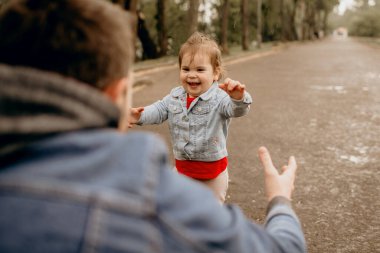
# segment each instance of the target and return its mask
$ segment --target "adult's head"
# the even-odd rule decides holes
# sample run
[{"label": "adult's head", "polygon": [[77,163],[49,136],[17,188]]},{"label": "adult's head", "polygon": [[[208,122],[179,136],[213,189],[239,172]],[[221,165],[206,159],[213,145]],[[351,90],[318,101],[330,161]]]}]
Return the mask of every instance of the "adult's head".
[{"label": "adult's head", "polygon": [[0,62],[10,65],[30,67],[62,74],[62,75],[74,78],[102,90],[106,90],[109,85],[128,76],[133,59],[131,34],[129,22],[126,12],[120,8],[104,0],[12,0],[6,5],[2,7],[0,18]]}]

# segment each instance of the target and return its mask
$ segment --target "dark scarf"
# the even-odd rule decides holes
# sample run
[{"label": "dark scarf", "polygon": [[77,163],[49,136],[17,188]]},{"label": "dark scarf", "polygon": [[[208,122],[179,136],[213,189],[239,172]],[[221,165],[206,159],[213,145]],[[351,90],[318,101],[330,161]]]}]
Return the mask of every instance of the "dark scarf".
[{"label": "dark scarf", "polygon": [[41,71],[34,69],[19,67],[13,67],[0,64],[0,158],[13,153],[21,149],[32,142],[57,134],[70,131],[93,128],[105,128],[109,127],[116,128],[119,116],[119,111],[115,105],[99,91],[85,84],[72,79],[54,73]]}]

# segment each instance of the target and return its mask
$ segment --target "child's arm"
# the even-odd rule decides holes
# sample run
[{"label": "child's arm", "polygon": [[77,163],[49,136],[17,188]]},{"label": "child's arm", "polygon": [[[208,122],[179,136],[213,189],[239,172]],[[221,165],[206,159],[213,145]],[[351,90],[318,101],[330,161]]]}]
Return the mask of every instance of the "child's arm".
[{"label": "child's arm", "polygon": [[239,81],[233,80],[229,78],[226,78],[224,82],[224,83],[219,84],[219,87],[225,91],[230,97],[236,100],[242,100],[244,97],[245,85],[240,83]]},{"label": "child's arm", "polygon": [[220,111],[227,117],[239,117],[247,114],[250,108],[250,104],[252,103],[252,98],[249,93],[245,89],[245,85],[240,83],[239,81],[234,80],[227,78],[223,83],[219,84],[219,87],[226,92],[230,97],[226,96],[221,102],[220,107]]},{"label": "child's arm", "polygon": [[138,123],[141,117],[142,112],[144,111],[144,107],[138,107],[136,108],[131,108],[130,118],[128,124],[129,122],[128,127],[131,128],[137,123]]},{"label": "child's arm", "polygon": [[168,117],[168,104],[170,99],[170,95],[167,95],[167,96],[162,99],[164,100],[160,100],[152,104],[145,107],[141,107],[133,108],[131,110],[131,118],[129,122],[129,127],[132,127],[134,124],[141,125],[162,124]]}]

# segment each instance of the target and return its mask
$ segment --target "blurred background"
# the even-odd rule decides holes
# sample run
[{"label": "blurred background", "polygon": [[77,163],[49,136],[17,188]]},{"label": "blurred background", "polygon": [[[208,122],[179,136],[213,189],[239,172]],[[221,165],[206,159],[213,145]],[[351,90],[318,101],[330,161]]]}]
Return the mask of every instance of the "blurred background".
[{"label": "blurred background", "polygon": [[[211,34],[220,44],[224,54],[228,55],[235,47],[245,51],[260,48],[262,43],[272,43],[288,41],[302,41],[319,39],[331,34],[339,36],[358,36],[374,38],[380,38],[380,0],[111,0],[130,12],[135,16],[136,38],[136,60],[156,59],[165,56],[176,55],[181,44],[196,30]],[[0,8],[5,3],[11,0],[0,0]]]}]

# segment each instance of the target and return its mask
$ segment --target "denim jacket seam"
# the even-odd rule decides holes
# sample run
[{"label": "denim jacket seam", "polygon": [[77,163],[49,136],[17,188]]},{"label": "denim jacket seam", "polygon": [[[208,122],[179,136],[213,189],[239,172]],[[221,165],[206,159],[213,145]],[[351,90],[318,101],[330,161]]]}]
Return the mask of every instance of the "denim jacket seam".
[{"label": "denim jacket seam", "polygon": [[204,244],[197,241],[198,240],[193,239],[188,235],[184,232],[183,233],[184,229],[180,228],[177,224],[176,222],[172,222],[166,215],[162,214],[158,214],[158,220],[162,222],[171,232],[172,230],[172,235],[178,238],[178,237],[190,245],[192,245],[194,249],[198,252],[203,252],[207,253],[210,252],[208,248]]},{"label": "denim jacket seam", "polygon": [[96,207],[106,210],[112,210],[124,213],[137,213],[146,212],[147,214],[152,213],[152,210],[146,209],[145,202],[141,200],[137,201],[131,201],[132,198],[125,197],[125,194],[132,194],[130,193],[118,193],[118,191],[104,193],[104,191],[97,191],[91,190],[85,191],[81,190],[75,191],[75,183],[71,186],[66,183],[61,188],[59,183],[53,181],[51,185],[46,185],[45,180],[31,180],[30,178],[26,180],[13,179],[7,177],[0,181],[0,189],[2,189],[10,192],[23,193],[33,196],[40,197],[59,197],[60,200],[66,200],[89,205],[96,203]]}]

